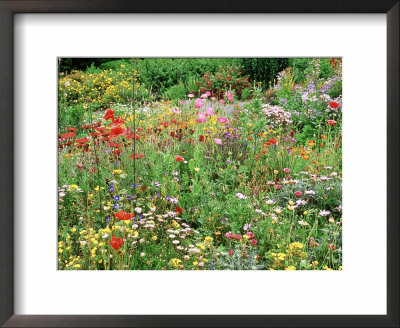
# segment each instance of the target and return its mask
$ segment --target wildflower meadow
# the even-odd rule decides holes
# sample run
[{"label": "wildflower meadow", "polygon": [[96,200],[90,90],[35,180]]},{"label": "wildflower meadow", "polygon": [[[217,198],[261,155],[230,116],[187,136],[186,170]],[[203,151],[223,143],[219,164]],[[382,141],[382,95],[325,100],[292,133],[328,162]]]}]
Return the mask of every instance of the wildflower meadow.
[{"label": "wildflower meadow", "polygon": [[342,270],[342,58],[161,58],[85,59],[88,64],[79,66],[84,60],[59,58],[58,86],[58,270]]}]

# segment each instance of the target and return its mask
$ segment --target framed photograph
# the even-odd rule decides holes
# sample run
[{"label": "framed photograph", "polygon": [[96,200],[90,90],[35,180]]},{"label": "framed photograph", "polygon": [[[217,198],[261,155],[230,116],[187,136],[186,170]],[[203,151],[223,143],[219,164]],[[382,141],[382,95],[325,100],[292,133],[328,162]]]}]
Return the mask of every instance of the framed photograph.
[{"label": "framed photograph", "polygon": [[1,171],[3,212],[0,222],[2,265],[0,272],[0,323],[5,327],[69,326],[78,327],[113,326],[251,326],[282,327],[313,326],[399,327],[399,291],[398,287],[399,105],[399,1],[298,2],[284,1],[213,3],[98,1],[87,3],[64,1],[0,1],[2,144]]}]

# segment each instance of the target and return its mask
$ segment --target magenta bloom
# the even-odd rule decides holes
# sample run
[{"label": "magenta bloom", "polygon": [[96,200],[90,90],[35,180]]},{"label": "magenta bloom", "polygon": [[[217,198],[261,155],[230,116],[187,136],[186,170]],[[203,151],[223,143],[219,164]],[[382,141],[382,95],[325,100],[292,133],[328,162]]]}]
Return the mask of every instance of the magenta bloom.
[{"label": "magenta bloom", "polygon": [[204,105],[201,98],[196,98],[194,106],[196,109],[199,109],[204,106]]},{"label": "magenta bloom", "polygon": [[214,137],[214,142],[219,145],[223,144],[222,143],[221,139],[215,138]]},{"label": "magenta bloom", "polygon": [[188,94],[188,98],[193,98],[195,96],[192,94]]},{"label": "magenta bloom", "polygon": [[206,91],[206,93],[205,93],[208,97],[211,96],[211,92],[210,91]]},{"label": "magenta bloom", "polygon": [[184,101],[182,100],[178,100],[178,104],[180,105],[184,104]]},{"label": "magenta bloom", "polygon": [[289,168],[285,168],[283,169],[284,173],[289,174],[290,173],[290,169]]},{"label": "magenta bloom", "polygon": [[171,112],[174,113],[179,114],[181,111],[178,109],[180,108],[174,107],[172,109],[171,107]]},{"label": "magenta bloom", "polygon": [[206,116],[210,116],[214,115],[214,111],[212,107],[207,107],[206,110]]},{"label": "magenta bloom", "polygon": [[201,98],[206,98],[209,96],[205,93],[201,95]]},{"label": "magenta bloom", "polygon": [[300,197],[304,194],[300,191],[296,191],[293,193],[297,196],[295,197]]},{"label": "magenta bloom", "polygon": [[222,104],[225,104],[225,101],[222,99],[221,99],[218,101]]},{"label": "magenta bloom", "polygon": [[221,123],[227,123],[228,121],[228,119],[223,117],[219,117],[217,120]]},{"label": "magenta bloom", "polygon": [[197,116],[196,122],[199,123],[205,123],[206,121],[206,115],[203,113],[199,113]]},{"label": "magenta bloom", "polygon": [[233,95],[231,92],[226,92],[226,96],[228,100],[229,101],[233,101],[234,100]]}]

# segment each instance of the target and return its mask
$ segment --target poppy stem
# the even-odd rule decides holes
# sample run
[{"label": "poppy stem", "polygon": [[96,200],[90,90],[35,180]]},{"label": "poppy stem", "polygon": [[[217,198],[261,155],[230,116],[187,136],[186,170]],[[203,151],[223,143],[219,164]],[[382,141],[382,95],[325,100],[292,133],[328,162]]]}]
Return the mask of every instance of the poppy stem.
[{"label": "poppy stem", "polygon": [[[135,96],[136,98],[135,91],[135,70],[133,65],[132,67],[132,95],[131,102],[132,100],[133,118],[133,134],[134,138],[133,143],[133,173],[134,183],[133,181],[134,187],[134,195],[136,195],[136,110],[135,106],[136,102]],[[134,60],[132,60],[132,63],[134,63]]]}]

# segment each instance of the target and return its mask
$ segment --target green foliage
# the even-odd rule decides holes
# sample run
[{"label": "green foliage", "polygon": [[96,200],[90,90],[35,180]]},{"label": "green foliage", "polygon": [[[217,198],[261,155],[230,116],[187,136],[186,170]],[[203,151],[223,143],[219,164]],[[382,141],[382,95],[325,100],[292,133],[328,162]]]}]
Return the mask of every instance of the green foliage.
[{"label": "green foliage", "polygon": [[279,72],[288,67],[289,63],[289,58],[243,58],[240,60],[240,64],[245,74],[249,75],[252,81],[261,82],[263,87],[266,87],[270,83],[272,83]]},{"label": "green foliage", "polygon": [[305,125],[302,130],[301,133],[297,133],[295,136],[295,139],[300,143],[298,144],[303,144],[303,145],[310,140],[312,140],[318,132],[318,128],[317,130],[314,126],[309,125]]},{"label": "green foliage", "polygon": [[238,60],[234,58],[145,58],[135,60],[134,66],[140,74],[139,76],[140,82],[145,84],[146,87],[159,94],[163,94],[168,88],[181,82],[185,82],[194,79],[199,80],[205,72],[215,73],[220,69],[228,65],[237,65]]},{"label": "green foliage", "polygon": [[188,92],[184,84],[183,83],[179,83],[168,88],[163,94],[164,99],[169,100],[175,100],[173,101],[181,100],[186,98]]},{"label": "green foliage", "polygon": [[61,132],[65,127],[72,126],[80,126],[86,117],[85,116],[85,111],[83,107],[84,106],[68,106],[68,107],[60,109],[59,112],[59,128]]}]

